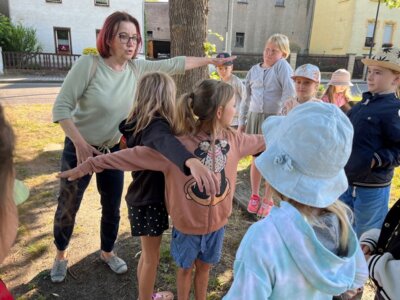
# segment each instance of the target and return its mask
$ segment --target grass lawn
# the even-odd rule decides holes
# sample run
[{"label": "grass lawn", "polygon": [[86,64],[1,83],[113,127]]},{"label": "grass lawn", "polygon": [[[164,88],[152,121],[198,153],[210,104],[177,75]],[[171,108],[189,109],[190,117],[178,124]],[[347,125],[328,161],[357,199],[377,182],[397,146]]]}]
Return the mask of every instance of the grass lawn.
[{"label": "grass lawn", "polygon": [[[50,299],[55,295],[65,295],[79,299],[85,296],[76,293],[82,288],[81,282],[70,281],[63,286],[49,284],[48,273],[54,254],[54,248],[52,244],[52,226],[58,188],[58,180],[54,177],[58,171],[60,158],[64,136],[60,126],[51,122],[51,104],[31,104],[29,105],[14,105],[5,107],[6,116],[12,125],[17,137],[16,155],[15,159],[17,178],[22,180],[29,186],[31,193],[29,200],[19,207],[21,224],[19,228],[17,241],[12,251],[0,270],[0,275],[17,296],[17,299]],[[95,277],[99,274],[104,274],[101,270],[93,272],[86,264],[93,263],[92,254],[98,250],[98,224],[100,207],[94,179],[85,194],[85,201],[82,205],[74,234],[74,240],[76,244],[80,243],[81,249],[73,243],[74,247],[82,250],[74,252],[75,257],[70,257],[71,265],[80,265],[81,261],[91,257],[83,266],[84,281],[93,285],[93,292],[97,292],[99,296],[108,286],[107,281],[103,286],[95,285],[99,279]],[[209,299],[220,299],[228,289],[232,278],[232,267],[235,253],[246,228],[253,222],[235,206],[234,212],[227,229],[222,262],[213,269],[210,279]],[[123,257],[129,257],[130,274],[117,280],[123,286],[129,286],[132,294],[122,294],[130,297],[136,294],[135,271],[139,246],[137,238],[134,242],[130,235],[129,223],[126,214],[126,206],[121,209],[120,241],[122,240],[119,253]],[[168,231],[163,239],[157,287],[175,290],[175,269],[169,254],[169,244],[170,234]],[[398,169],[393,180],[391,195],[390,206],[400,197],[400,177]],[[246,157],[239,165],[240,170],[247,168],[251,161],[251,157]],[[125,190],[131,180],[127,173],[125,179]],[[117,288],[115,292],[124,293],[123,289]],[[45,278],[45,284],[40,280]],[[70,288],[65,292],[66,286]]]}]

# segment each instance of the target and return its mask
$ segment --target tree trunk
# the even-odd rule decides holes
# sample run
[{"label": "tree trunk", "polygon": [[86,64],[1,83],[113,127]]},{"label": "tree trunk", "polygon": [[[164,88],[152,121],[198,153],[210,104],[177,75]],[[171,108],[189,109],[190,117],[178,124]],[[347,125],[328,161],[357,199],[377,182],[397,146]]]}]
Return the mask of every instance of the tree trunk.
[{"label": "tree trunk", "polygon": [[[206,41],[207,33],[208,0],[169,0],[169,9],[171,40],[171,56],[194,56],[201,57],[205,56],[203,43]],[[185,75],[181,75],[173,76],[177,85],[177,94],[180,95],[191,90],[195,83],[202,79],[208,78],[208,71],[206,66],[185,72]]]}]

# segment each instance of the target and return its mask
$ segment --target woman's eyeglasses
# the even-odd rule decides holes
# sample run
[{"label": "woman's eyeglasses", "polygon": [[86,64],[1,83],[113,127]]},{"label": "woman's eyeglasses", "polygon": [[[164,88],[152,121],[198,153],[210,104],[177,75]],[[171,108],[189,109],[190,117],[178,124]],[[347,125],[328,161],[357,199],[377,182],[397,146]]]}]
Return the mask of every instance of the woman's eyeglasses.
[{"label": "woman's eyeglasses", "polygon": [[119,39],[122,44],[128,44],[130,40],[134,44],[138,44],[140,41],[140,37],[139,37],[136,35],[130,37],[128,34],[124,33],[119,33],[118,35]]}]

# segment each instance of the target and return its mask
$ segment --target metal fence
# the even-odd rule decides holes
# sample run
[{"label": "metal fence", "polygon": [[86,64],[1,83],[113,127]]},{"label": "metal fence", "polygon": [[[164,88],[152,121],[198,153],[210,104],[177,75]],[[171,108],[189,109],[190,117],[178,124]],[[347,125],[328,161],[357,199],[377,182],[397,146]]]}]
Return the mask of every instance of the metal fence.
[{"label": "metal fence", "polygon": [[356,79],[363,79],[364,65],[361,61],[364,57],[362,56],[357,56],[355,59],[354,67],[353,72],[353,78]]},{"label": "metal fence", "polygon": [[15,52],[6,52],[2,52],[3,58],[4,69],[25,70],[39,70],[62,71],[68,71],[71,67],[74,62],[81,56],[79,55],[71,55],[48,53],[37,53]]},{"label": "metal fence", "polygon": [[333,72],[341,68],[347,69],[349,56],[345,55],[327,55],[297,54],[296,68],[301,65],[308,63],[318,66],[321,72]]}]

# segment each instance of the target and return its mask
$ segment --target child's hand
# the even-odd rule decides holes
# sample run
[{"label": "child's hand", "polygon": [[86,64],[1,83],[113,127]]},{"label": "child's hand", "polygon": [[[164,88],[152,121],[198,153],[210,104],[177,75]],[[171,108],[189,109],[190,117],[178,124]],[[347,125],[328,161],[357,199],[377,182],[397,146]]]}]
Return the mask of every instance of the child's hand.
[{"label": "child's hand", "polygon": [[68,178],[68,181],[73,181],[82,177],[85,176],[84,172],[81,171],[77,168],[73,168],[73,169],[58,173],[56,177],[59,178]]},{"label": "child's hand", "polygon": [[362,250],[364,254],[365,259],[367,260],[365,261],[368,261],[372,253],[372,252],[368,245],[361,245]]},{"label": "child's hand", "polygon": [[231,56],[227,58],[214,58],[211,60],[211,64],[215,65],[216,66],[222,66],[224,63],[232,61],[236,59],[238,57],[236,56]]},{"label": "child's hand", "polygon": [[90,157],[92,157],[96,155],[101,155],[102,153],[98,150],[86,142],[87,141],[82,140],[82,141],[74,143],[75,149],[76,149],[77,163],[78,165],[82,163],[88,159]]},{"label": "child's hand", "polygon": [[366,255],[371,254],[371,250],[368,245],[362,244],[364,245],[361,245],[362,250],[365,256]]},{"label": "child's hand", "polygon": [[245,132],[246,125],[242,125],[238,127],[238,132],[243,133]]},{"label": "child's hand", "polygon": [[216,175],[212,172],[205,166],[203,165],[199,159],[195,158],[189,158],[184,164],[191,169],[191,174],[195,179],[201,193],[205,190],[206,194],[213,196],[220,193],[220,186],[219,181]]}]

